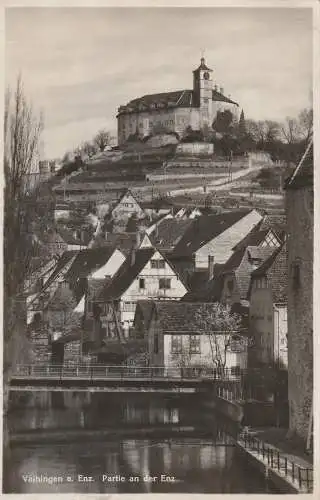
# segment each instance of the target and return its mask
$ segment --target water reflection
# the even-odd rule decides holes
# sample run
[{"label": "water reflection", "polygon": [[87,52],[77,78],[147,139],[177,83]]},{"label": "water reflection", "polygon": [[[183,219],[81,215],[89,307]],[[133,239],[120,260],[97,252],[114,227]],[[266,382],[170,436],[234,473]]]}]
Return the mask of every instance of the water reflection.
[{"label": "water reflection", "polygon": [[[134,395],[102,397],[91,399],[90,404],[47,410],[30,408],[14,413],[10,420],[11,434],[24,436],[34,429],[39,429],[34,434],[43,436],[42,440],[12,446],[10,463],[5,466],[5,493],[151,493],[230,493],[245,492],[262,493],[266,491],[263,478],[255,476],[241,461],[224,427],[224,423],[210,415],[209,420],[200,415],[195,401],[189,398],[165,397],[145,397]],[[171,437],[169,431],[160,438],[155,435],[145,438],[142,433],[157,428],[169,429],[193,424],[194,432],[187,434],[182,431]],[[77,428],[78,438],[65,442],[49,442],[47,438],[52,431],[62,430],[65,435]],[[120,431],[128,427],[142,430],[141,439],[124,437]],[[92,440],[90,436],[85,438],[87,429],[95,429],[100,439]],[[113,439],[103,437],[104,428],[112,428]],[[210,438],[202,438],[201,428],[210,429]],[[62,482],[49,484],[49,478],[62,478]],[[93,480],[82,480],[89,477]]]}]

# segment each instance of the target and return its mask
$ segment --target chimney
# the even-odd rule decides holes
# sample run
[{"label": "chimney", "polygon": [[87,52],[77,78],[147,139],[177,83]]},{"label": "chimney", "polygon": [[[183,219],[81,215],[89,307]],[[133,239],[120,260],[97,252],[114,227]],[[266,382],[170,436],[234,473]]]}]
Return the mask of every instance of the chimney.
[{"label": "chimney", "polygon": [[210,255],[208,257],[208,279],[211,280],[213,279],[214,275],[214,256]]},{"label": "chimney", "polygon": [[214,90],[217,91],[218,91],[218,87],[216,83],[214,86]]},{"label": "chimney", "polygon": [[224,88],[222,87],[220,87],[220,93],[223,94],[224,94]]}]

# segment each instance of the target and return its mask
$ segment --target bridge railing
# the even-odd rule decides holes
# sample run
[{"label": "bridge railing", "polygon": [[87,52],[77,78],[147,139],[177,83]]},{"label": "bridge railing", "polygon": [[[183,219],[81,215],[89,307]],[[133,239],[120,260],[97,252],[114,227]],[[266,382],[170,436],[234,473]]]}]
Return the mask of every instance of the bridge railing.
[{"label": "bridge railing", "polygon": [[65,379],[69,378],[84,379],[110,379],[114,378],[118,379],[127,378],[153,378],[176,379],[194,379],[226,381],[236,381],[240,380],[240,373],[227,369],[221,372],[206,367],[202,368],[196,367],[174,367],[154,366],[150,367],[142,366],[136,366],[92,365],[76,365],[34,364],[28,365],[18,365],[12,375],[12,378],[54,378]]}]

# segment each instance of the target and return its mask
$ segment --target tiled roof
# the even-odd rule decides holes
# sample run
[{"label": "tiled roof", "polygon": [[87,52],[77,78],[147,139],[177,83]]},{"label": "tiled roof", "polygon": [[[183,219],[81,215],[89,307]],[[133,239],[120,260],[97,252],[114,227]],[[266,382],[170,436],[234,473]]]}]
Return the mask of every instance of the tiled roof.
[{"label": "tiled roof", "polygon": [[172,301],[154,301],[157,321],[163,333],[182,334],[204,334],[208,333],[208,329],[206,326],[206,322],[202,320],[206,314],[214,316],[216,309],[216,305],[212,303],[208,303]]},{"label": "tiled roof", "polygon": [[313,186],[313,172],[314,168],[313,153],[313,139],[308,144],[308,145],[304,154],[296,168],[293,173],[291,177],[286,181],[285,186],[286,189],[297,189],[301,187]]},{"label": "tiled roof", "polygon": [[61,272],[63,272],[66,267],[70,265],[78,253],[78,251],[74,250],[70,251],[67,251],[62,254],[49,278],[46,282],[41,292],[45,291],[59,276]]},{"label": "tiled roof", "polygon": [[221,268],[224,266],[215,265],[215,275],[213,279],[205,283],[204,286],[199,289],[192,290],[192,291],[187,293],[181,300],[184,302],[216,302],[220,300],[221,296],[222,289],[224,277],[221,272]]},{"label": "tiled roof", "polygon": [[[121,106],[119,109],[119,114],[126,113],[132,113],[157,110],[161,109],[181,107],[185,108],[196,107],[193,90],[189,89],[185,89],[183,90],[153,94],[149,94],[132,100],[125,106]],[[218,101],[225,102],[236,105],[238,104],[216,90],[212,90],[212,101]]]},{"label": "tiled roof", "polygon": [[170,219],[165,219],[157,225],[157,227],[150,236],[150,239],[153,244],[157,245],[157,247],[170,250],[174,248],[190,226],[194,223],[190,220],[168,218]]},{"label": "tiled roof", "polygon": [[98,248],[94,248],[82,250],[78,252],[71,266],[66,274],[66,280],[73,280],[79,277],[85,277],[85,278],[95,270],[98,269],[108,262],[108,261],[114,252],[114,247],[110,245],[109,246]]},{"label": "tiled roof", "polygon": [[147,263],[155,252],[155,248],[144,248],[135,251],[135,257],[132,264],[131,254],[121,266],[115,275],[112,277],[111,282],[108,281],[96,300],[102,302],[119,298],[125,292]]},{"label": "tiled roof", "polygon": [[[248,210],[243,210],[228,212],[217,215],[201,216],[193,220],[192,223],[178,243],[175,247],[173,253],[174,256],[179,255],[189,255],[194,253],[207,243],[225,231],[251,212],[249,208]],[[190,220],[185,221],[190,223]]]},{"label": "tiled roof", "polygon": [[223,288],[225,275],[232,273],[235,276],[241,297],[245,299],[246,298],[250,283],[251,273],[253,269],[253,265],[250,259],[258,259],[262,262],[278,249],[274,247],[264,247],[248,246],[235,251],[225,264],[215,265],[214,270],[214,278],[206,283],[198,290],[195,289],[184,296],[182,300],[193,301],[205,301],[212,302],[221,300],[221,296]]},{"label": "tiled roof", "polygon": [[82,246],[88,243],[88,239],[86,237],[86,242],[75,238],[72,232],[68,229],[67,228],[58,226],[57,229],[58,234],[60,235],[64,242],[70,245],[77,245]]},{"label": "tiled roof", "polygon": [[269,284],[271,286],[274,303],[286,303],[287,299],[288,278],[287,259],[287,248],[285,242],[281,247],[274,252],[261,266],[252,273],[252,278],[256,278],[262,276],[266,276]]},{"label": "tiled roof", "polygon": [[80,251],[75,258],[71,266],[65,276],[65,280],[69,282],[71,287],[74,292],[77,299],[80,299],[85,292],[87,287],[87,277],[93,272],[101,267],[108,262],[114,251],[114,247],[104,247],[92,249],[88,249]]},{"label": "tiled roof", "polygon": [[64,286],[59,286],[53,295],[49,300],[46,306],[46,309],[55,310],[72,310],[76,305],[76,301],[74,298],[73,294],[69,288]]},{"label": "tiled roof", "polygon": [[267,230],[265,233],[261,233],[261,229],[262,221],[260,221],[241,241],[234,246],[232,250],[235,251],[246,248],[249,245],[256,245],[260,243],[263,239],[267,233]]},{"label": "tiled roof", "polygon": [[237,103],[229,98],[225,96],[221,93],[215,90],[213,90],[212,93],[212,100],[215,101],[219,101],[226,102],[230,104],[234,104],[234,105],[238,106],[238,103]]},{"label": "tiled roof", "polygon": [[95,246],[100,246],[98,247],[107,246],[112,246],[118,249],[127,255],[131,252],[132,248],[136,246],[137,241],[137,237],[136,233],[122,232],[124,233],[107,233],[106,239],[98,239]]},{"label": "tiled roof", "polygon": [[251,275],[254,269],[253,264],[253,260],[261,264],[277,251],[277,247],[263,247],[251,246],[247,248],[247,253],[242,260],[241,264],[239,266],[235,271],[235,275],[239,292],[242,299],[246,299],[247,297],[250,285]]}]

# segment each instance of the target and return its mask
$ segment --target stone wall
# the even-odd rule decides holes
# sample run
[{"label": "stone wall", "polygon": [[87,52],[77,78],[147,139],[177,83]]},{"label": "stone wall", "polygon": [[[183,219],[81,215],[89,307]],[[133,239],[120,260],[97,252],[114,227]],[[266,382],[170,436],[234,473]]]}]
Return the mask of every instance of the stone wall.
[{"label": "stone wall", "polygon": [[305,439],[307,438],[312,399],[313,383],[313,292],[312,288],[313,280],[313,191],[311,187],[296,189],[287,189],[286,194],[286,204],[288,231],[288,256],[289,276],[288,299],[288,360],[289,368],[288,373],[289,395],[289,421],[290,429],[299,436]]}]

